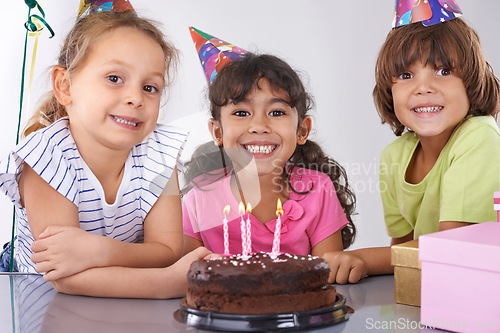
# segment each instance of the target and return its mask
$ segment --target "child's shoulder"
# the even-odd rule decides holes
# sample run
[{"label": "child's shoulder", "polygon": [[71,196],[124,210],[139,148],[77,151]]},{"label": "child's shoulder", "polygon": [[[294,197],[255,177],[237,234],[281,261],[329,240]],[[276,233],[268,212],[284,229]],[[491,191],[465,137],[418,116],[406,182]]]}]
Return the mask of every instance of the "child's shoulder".
[{"label": "child's shoulder", "polygon": [[162,124],[158,123],[155,128],[151,135],[151,137],[163,140],[172,140],[184,143],[186,140],[189,132],[183,129],[170,125]]},{"label": "child's shoulder", "polygon": [[231,177],[232,172],[225,176],[223,168],[218,170],[214,170],[206,174],[198,175],[191,181],[189,185],[190,189],[187,192],[186,197],[190,197],[204,195],[208,193],[212,196],[215,192],[213,191],[225,191],[224,187],[229,186],[229,182]]},{"label": "child's shoulder", "polygon": [[455,153],[465,152],[473,147],[476,152],[479,149],[483,149],[487,150],[492,149],[497,149],[500,145],[500,132],[495,119],[491,116],[472,116],[465,119],[459,127],[455,131],[449,141],[450,153],[457,154]]},{"label": "child's shoulder", "polygon": [[473,116],[466,118],[457,130],[457,134],[463,135],[464,134],[479,132],[480,133],[489,133],[494,136],[500,136],[500,133],[498,125],[496,121],[493,117],[488,115],[489,116]]},{"label": "child's shoulder", "polygon": [[56,139],[59,137],[71,137],[71,133],[69,127],[69,120],[67,116],[62,118],[58,119],[48,126],[40,129],[28,135],[26,138],[35,137],[44,137],[49,140]]},{"label": "child's shoulder", "polygon": [[18,144],[14,150],[19,156],[23,157],[25,153],[28,155],[35,153],[31,151],[36,151],[46,154],[55,150],[60,150],[64,152],[68,151],[67,147],[71,147],[75,148],[75,143],[69,128],[69,119],[65,117],[57,120],[48,126],[31,133]]}]

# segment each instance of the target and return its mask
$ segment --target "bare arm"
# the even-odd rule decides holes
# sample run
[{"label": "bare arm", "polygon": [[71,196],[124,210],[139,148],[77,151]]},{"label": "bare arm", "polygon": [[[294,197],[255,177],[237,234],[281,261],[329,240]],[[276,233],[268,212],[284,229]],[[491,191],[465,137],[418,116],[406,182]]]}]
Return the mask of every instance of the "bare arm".
[{"label": "bare arm", "polygon": [[26,209],[33,236],[37,240],[32,245],[33,254],[32,261],[37,263],[36,270],[45,273],[45,279],[54,280],[80,272],[93,267],[121,266],[132,267],[162,267],[172,264],[181,256],[182,248],[182,229],[180,196],[178,194],[177,176],[175,170],[166,188],[172,188],[177,189],[173,194],[171,190],[160,196],[149,212],[144,222],[145,244],[132,244],[89,233],[80,229],[77,208],[74,204],[55,190],[28,166],[25,164],[19,183],[22,202]]},{"label": "bare arm", "polygon": [[439,231],[442,231],[460,227],[471,225],[471,223],[463,222],[445,221],[439,223]]},{"label": "bare arm", "polygon": [[[330,266],[331,272],[329,279],[330,283],[337,283],[341,284],[350,283],[355,283],[366,276],[375,275],[394,274],[394,269],[391,263],[391,247],[378,247],[374,248],[364,248],[351,251],[335,252],[327,252],[323,256]],[[470,223],[460,222],[441,222],[439,226],[439,231],[470,225]],[[413,231],[402,237],[391,239],[391,246],[409,241],[414,239]]]},{"label": "bare arm", "polygon": [[[377,248],[367,248],[350,251],[345,252],[357,257],[351,260],[355,262],[358,258],[363,262],[357,265],[366,265],[366,275],[374,275],[393,274],[394,270],[393,266],[391,264],[391,247],[379,247]],[[441,222],[439,226],[439,231],[470,225],[470,223],[460,222],[452,222],[449,221],[445,222]],[[394,245],[404,243],[414,239],[414,234],[413,231],[405,236],[398,238],[391,238],[391,245]],[[344,283],[348,282],[352,283],[356,280],[357,276],[345,278],[345,274],[340,277],[341,281],[337,283]]]},{"label": "bare arm", "polygon": [[26,212],[31,232],[35,240],[38,239],[40,234],[50,225],[79,227],[79,223],[77,207],[69,200],[60,194],[36,173],[30,166],[25,163],[19,179],[19,188],[21,200],[21,204],[26,208]]},{"label": "bare arm", "polygon": [[[391,264],[391,247],[375,247],[373,248],[366,248],[349,251],[342,251],[325,253],[324,258],[329,264],[331,271],[329,282],[342,284],[349,283],[356,283],[361,279],[368,275],[376,275],[393,274],[393,267]],[[407,235],[400,238],[392,238],[391,245],[402,243],[413,239],[413,231]]]},{"label": "bare arm", "polygon": [[172,176],[167,184],[163,193],[158,199],[150,210],[144,221],[144,244],[132,244],[108,238],[104,247],[105,261],[100,266],[149,267],[164,267],[170,265],[179,259],[182,254],[183,241],[181,203],[180,195],[178,190],[177,171],[173,170]]},{"label": "bare arm", "polygon": [[210,255],[210,251],[202,247],[191,252],[169,267],[159,268],[141,268],[113,267],[93,268],[52,282],[55,289],[60,292],[70,294],[100,297],[143,298],[163,299],[183,297],[187,288],[187,273],[192,262]]},{"label": "bare arm", "polygon": [[185,254],[192,251],[197,248],[200,247],[204,246],[203,242],[197,239],[193,238],[189,236],[184,235],[184,239],[183,254]]}]

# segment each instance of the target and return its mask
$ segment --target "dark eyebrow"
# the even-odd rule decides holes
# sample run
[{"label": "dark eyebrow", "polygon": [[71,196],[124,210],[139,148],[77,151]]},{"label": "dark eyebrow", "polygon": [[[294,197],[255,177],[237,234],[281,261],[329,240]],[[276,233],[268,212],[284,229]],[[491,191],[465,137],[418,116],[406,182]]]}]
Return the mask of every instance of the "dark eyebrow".
[{"label": "dark eyebrow", "polygon": [[[266,103],[269,105],[277,103],[285,104],[291,106],[290,102],[282,98],[281,98],[276,97],[271,99]],[[250,103],[249,99],[245,97],[245,98],[242,99],[238,101],[234,100],[235,99],[231,100],[231,102],[234,106],[235,105],[242,103]]]},{"label": "dark eyebrow", "polygon": [[269,101],[269,104],[280,103],[286,104],[291,106],[289,102],[287,100],[280,98],[274,98]]},{"label": "dark eyebrow", "polygon": [[240,103],[247,103],[249,102],[248,98],[244,97],[246,98],[239,99],[241,100],[231,99],[230,103],[234,105],[236,105]]}]

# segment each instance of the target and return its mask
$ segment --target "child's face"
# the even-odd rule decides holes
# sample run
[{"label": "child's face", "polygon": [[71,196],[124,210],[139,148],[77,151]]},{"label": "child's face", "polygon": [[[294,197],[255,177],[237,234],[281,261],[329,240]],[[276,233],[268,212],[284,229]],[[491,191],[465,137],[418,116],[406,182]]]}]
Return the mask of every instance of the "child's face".
[{"label": "child's face", "polygon": [[243,160],[255,159],[259,176],[267,174],[281,175],[282,169],[286,162],[294,153],[297,143],[302,144],[306,141],[310,128],[310,118],[306,117],[298,128],[299,123],[297,110],[289,105],[287,93],[281,90],[274,91],[266,79],[260,79],[259,84],[260,89],[256,87],[240,102],[236,104],[229,103],[220,109],[220,121],[211,120],[210,127],[213,138],[218,145],[223,145],[235,164],[247,164],[243,162],[234,161],[234,156],[243,156]]},{"label": "child's face", "polygon": [[409,67],[408,71],[395,78],[392,87],[395,114],[399,121],[418,135],[420,139],[429,138],[447,141],[457,124],[467,115],[470,103],[462,79],[455,75],[450,69],[442,68],[436,70],[432,65],[425,66],[420,62],[416,62]]},{"label": "child's face", "polygon": [[163,50],[159,44],[142,32],[132,28],[118,28],[102,36],[94,45],[84,64],[70,77],[69,98],[67,105],[67,111],[70,118],[71,130],[76,142],[80,145],[100,145],[115,149],[129,150],[141,141],[154,130],[158,118],[161,95],[164,84],[165,63]]}]

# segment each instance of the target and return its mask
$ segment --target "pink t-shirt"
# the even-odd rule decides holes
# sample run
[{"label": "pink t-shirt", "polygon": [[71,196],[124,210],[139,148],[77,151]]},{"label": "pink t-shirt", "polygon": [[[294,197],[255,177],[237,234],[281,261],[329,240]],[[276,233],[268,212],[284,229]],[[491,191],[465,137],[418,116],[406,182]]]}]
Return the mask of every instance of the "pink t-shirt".
[{"label": "pink t-shirt", "polygon": [[[281,217],[281,232],[280,251],[293,254],[304,255],[310,254],[313,246],[347,225],[348,221],[343,211],[330,178],[326,174],[309,169],[295,168],[290,178],[293,188],[299,192],[311,191],[305,194],[300,194],[290,191],[290,198],[282,204],[284,213]],[[241,218],[238,212],[239,204],[234,197],[231,191],[230,184],[231,175],[230,175],[200,189],[195,187],[185,196],[183,204],[183,224],[184,234],[202,241],[209,250],[216,253],[224,253],[223,221],[224,217],[223,209],[226,205],[230,205],[230,212],[227,218],[228,222],[229,248],[231,254],[242,253],[241,240]],[[251,229],[252,252],[264,251],[268,253],[272,250],[276,219],[262,223],[250,213]],[[246,212],[243,217],[246,221],[248,216]]]}]

